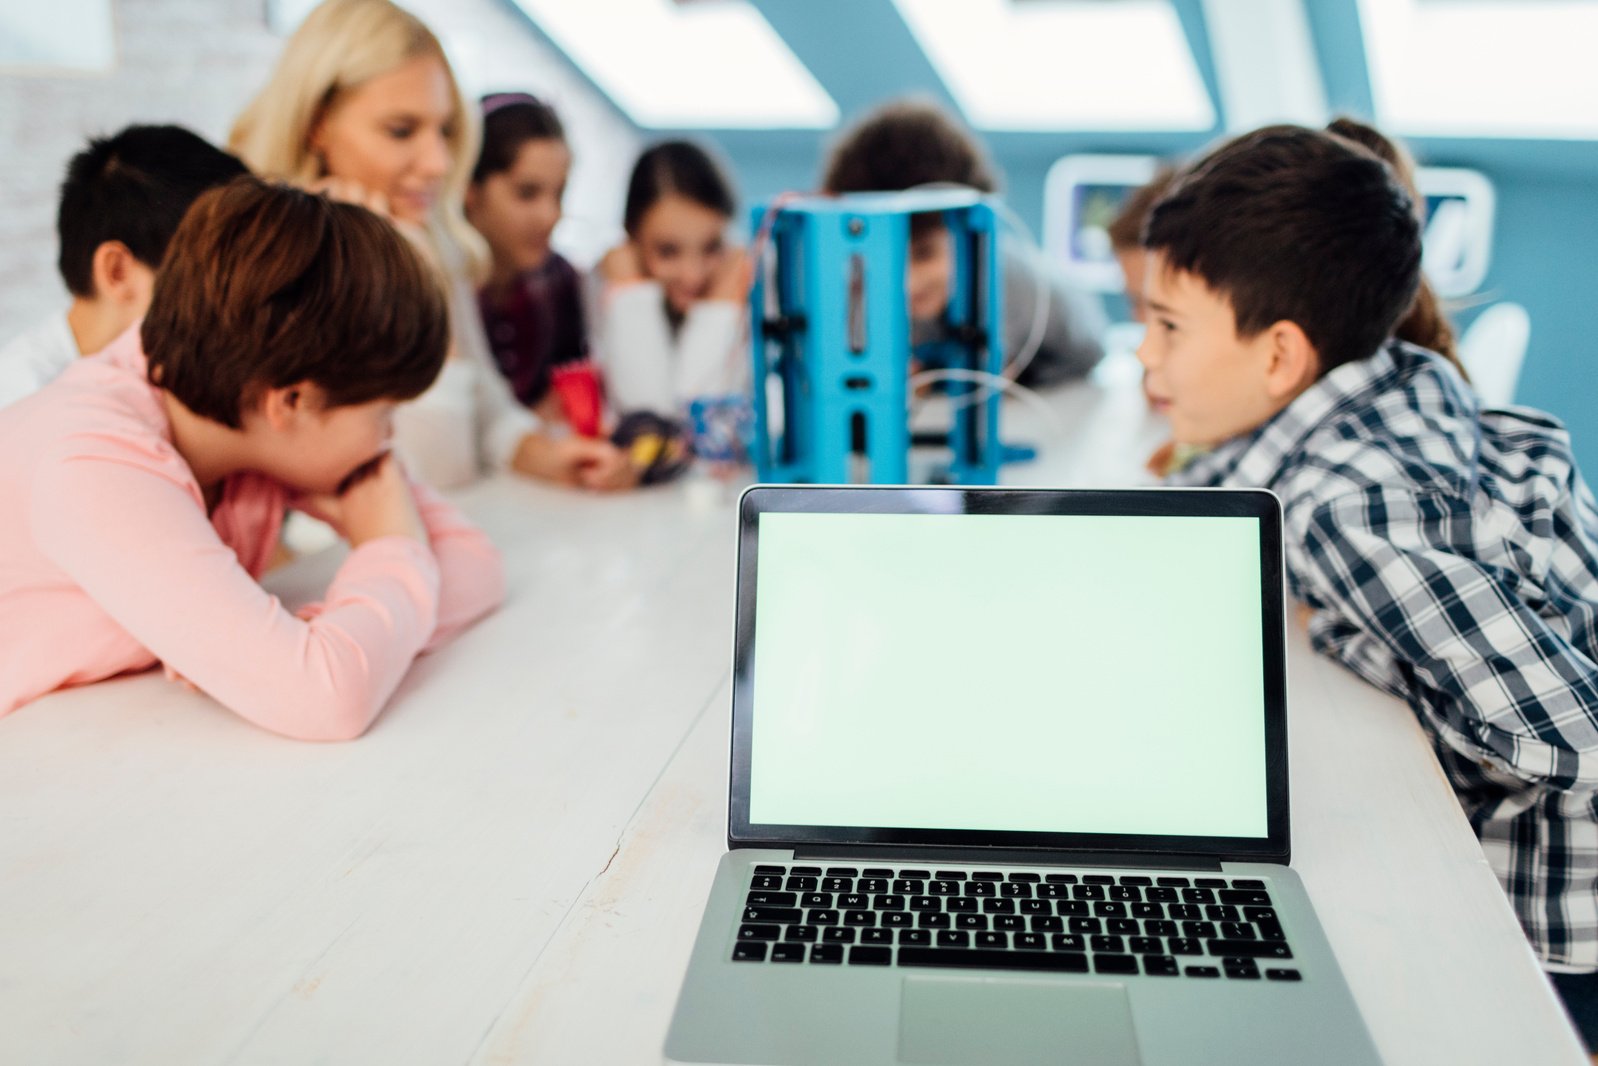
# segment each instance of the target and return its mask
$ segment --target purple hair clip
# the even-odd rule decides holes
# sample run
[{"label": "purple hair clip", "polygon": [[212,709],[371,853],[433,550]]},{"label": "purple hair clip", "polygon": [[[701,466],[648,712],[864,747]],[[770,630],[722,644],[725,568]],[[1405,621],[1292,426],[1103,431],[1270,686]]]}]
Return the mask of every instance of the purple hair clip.
[{"label": "purple hair clip", "polygon": [[486,117],[505,107],[517,104],[523,104],[542,107],[544,103],[536,97],[526,92],[500,92],[486,95],[479,100],[483,116]]}]

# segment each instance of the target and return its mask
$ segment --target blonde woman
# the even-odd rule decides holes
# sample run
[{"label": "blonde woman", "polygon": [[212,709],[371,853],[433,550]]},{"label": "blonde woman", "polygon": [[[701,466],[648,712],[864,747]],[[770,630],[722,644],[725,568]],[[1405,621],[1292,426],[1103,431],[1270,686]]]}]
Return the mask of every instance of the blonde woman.
[{"label": "blonde woman", "polygon": [[357,202],[389,218],[429,253],[448,282],[452,353],[434,387],[395,413],[396,445],[413,473],[441,489],[466,484],[492,469],[509,469],[545,480],[599,490],[629,487],[636,478],[626,456],[610,442],[552,433],[515,400],[490,359],[471,288],[486,262],[481,240],[462,217],[463,194],[477,153],[475,117],[465,106],[439,41],[418,18],[386,0],[327,0],[312,11],[288,41],[267,84],[236,121],[229,145],[255,172]]}]

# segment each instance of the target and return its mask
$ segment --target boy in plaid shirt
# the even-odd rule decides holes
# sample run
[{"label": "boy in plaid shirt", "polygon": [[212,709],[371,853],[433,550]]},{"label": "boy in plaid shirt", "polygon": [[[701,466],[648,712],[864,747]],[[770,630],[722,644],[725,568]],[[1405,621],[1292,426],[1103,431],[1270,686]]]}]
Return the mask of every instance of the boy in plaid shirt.
[{"label": "boy in plaid shirt", "polygon": [[1269,487],[1284,503],[1289,589],[1309,609],[1312,644],[1376,686],[1407,701],[1417,714],[1528,936],[1591,1049],[1598,1045],[1598,507],[1572,459],[1568,435],[1556,419],[1527,409],[1484,410],[1452,365],[1434,353],[1389,339],[1418,291],[1421,229],[1413,199],[1384,163],[1355,143],[1324,132],[1281,125],[1235,138],[1193,166],[1154,208],[1146,225],[1148,333],[1139,353],[1152,402],[1169,416],[1176,441],[1211,449],[1166,479],[1173,484]]}]

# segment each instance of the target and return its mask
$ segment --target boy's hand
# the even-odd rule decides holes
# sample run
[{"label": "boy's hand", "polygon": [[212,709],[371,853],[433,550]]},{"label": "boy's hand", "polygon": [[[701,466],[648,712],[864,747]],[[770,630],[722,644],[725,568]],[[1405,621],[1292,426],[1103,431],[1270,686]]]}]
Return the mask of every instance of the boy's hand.
[{"label": "boy's hand", "polygon": [[615,246],[600,260],[599,269],[602,278],[610,284],[619,285],[635,283],[645,280],[641,259],[635,245],[629,240]]},{"label": "boy's hand", "polygon": [[352,472],[334,494],[309,497],[302,501],[303,508],[308,514],[328,522],[354,547],[380,537],[394,535],[409,536],[424,544],[428,543],[425,527],[417,510],[413,493],[397,460],[388,452]]},{"label": "boy's hand", "polygon": [[753,265],[746,252],[740,248],[732,248],[725,252],[724,259],[707,293],[706,299],[721,300],[741,304],[746,300],[753,281]]},{"label": "boy's hand", "polygon": [[554,483],[598,491],[612,491],[630,488],[637,484],[638,475],[624,452],[608,441],[574,436],[556,439],[535,432],[524,437],[512,465],[519,472]]}]

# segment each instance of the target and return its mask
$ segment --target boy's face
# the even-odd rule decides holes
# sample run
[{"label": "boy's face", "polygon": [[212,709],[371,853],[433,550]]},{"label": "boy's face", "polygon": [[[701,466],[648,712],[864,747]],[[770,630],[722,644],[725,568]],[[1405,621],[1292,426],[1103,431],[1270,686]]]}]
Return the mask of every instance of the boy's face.
[{"label": "boy's face", "polygon": [[390,448],[392,421],[396,401],[385,399],[340,406],[328,406],[323,391],[312,383],[305,383],[291,388],[272,390],[253,411],[245,412],[244,428],[261,442],[261,471],[304,493],[332,494],[352,473]]},{"label": "boy's face", "polygon": [[1272,327],[1251,338],[1239,337],[1230,301],[1209,288],[1199,276],[1169,268],[1160,252],[1149,252],[1144,284],[1147,330],[1136,355],[1146,370],[1145,389],[1154,408],[1169,417],[1175,441],[1185,444],[1212,446],[1254,429],[1285,407],[1292,395],[1283,395],[1278,381],[1280,333]]},{"label": "boy's face", "polygon": [[913,321],[937,319],[950,301],[954,261],[952,239],[947,228],[942,222],[913,234],[909,247],[906,285],[909,315]]}]

